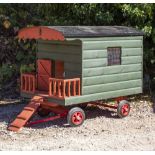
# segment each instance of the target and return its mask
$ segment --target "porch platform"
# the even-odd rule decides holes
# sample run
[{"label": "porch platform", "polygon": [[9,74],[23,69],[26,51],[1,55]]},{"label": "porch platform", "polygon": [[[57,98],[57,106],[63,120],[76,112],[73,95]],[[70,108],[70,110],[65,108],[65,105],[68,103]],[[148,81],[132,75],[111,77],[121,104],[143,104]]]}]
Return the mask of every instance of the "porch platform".
[{"label": "porch platform", "polygon": [[37,91],[39,90],[35,91],[34,93],[24,92],[20,91],[22,92],[20,93],[21,97],[25,98],[29,100],[31,100],[31,98],[33,98],[35,96],[39,96],[44,98],[44,100],[49,102],[56,103],[60,105],[63,105],[64,107],[65,103],[65,99],[59,98],[50,97],[48,93],[49,92],[41,91]]}]

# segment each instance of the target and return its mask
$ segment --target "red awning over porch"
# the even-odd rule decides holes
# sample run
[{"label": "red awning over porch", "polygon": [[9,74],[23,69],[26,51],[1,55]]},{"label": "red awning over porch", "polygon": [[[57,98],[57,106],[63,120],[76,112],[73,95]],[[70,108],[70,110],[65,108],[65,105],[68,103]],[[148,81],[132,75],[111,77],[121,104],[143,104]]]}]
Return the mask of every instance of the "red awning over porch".
[{"label": "red awning over porch", "polygon": [[34,27],[30,27],[21,29],[18,34],[18,38],[21,39],[36,39],[51,40],[59,40],[63,41],[65,38],[63,34],[61,33],[63,32],[60,32],[54,29],[46,27],[40,26],[36,26]]}]

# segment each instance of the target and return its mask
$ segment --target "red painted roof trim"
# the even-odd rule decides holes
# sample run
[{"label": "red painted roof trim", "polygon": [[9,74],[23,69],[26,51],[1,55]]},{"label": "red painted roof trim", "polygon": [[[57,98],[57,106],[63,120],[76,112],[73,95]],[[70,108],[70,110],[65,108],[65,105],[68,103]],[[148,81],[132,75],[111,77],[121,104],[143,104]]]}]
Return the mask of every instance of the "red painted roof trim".
[{"label": "red painted roof trim", "polygon": [[63,34],[60,32],[54,29],[53,29],[46,27],[37,26],[35,27],[30,27],[21,29],[18,33],[18,38],[21,39],[36,39],[51,40],[63,40],[65,39]]}]

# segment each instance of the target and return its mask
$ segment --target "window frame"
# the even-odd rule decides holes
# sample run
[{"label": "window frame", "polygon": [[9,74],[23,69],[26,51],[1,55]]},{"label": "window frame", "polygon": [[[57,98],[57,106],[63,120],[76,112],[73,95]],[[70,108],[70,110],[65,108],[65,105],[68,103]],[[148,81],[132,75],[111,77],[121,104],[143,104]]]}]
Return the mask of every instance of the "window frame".
[{"label": "window frame", "polygon": [[[122,47],[118,46],[114,46],[116,47],[107,47],[107,66],[111,66],[122,65]],[[108,50],[110,49],[119,49],[119,59],[117,58],[118,57],[118,53],[117,52],[116,54],[117,50]],[[111,52],[113,56],[112,57],[110,61],[109,59],[109,52]],[[118,61],[119,60],[119,62],[120,63],[116,63]],[[117,60],[116,62],[116,57],[117,59]],[[116,55],[113,55],[114,54]]]}]

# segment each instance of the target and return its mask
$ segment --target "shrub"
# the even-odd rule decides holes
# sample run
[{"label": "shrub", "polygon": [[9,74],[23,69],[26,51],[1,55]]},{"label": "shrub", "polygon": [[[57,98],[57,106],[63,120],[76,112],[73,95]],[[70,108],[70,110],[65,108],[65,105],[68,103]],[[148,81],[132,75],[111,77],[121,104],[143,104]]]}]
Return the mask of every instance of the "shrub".
[{"label": "shrub", "polygon": [[7,64],[3,64],[0,68],[0,86],[1,86],[7,83],[12,81],[12,77],[16,77],[14,76],[17,75],[17,70],[18,70],[16,65],[12,64],[14,65]]}]

